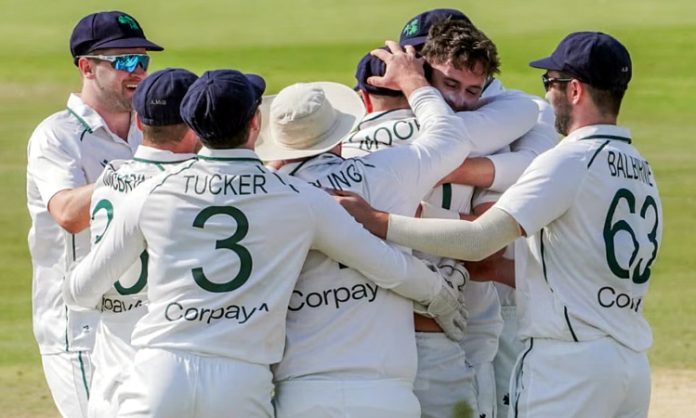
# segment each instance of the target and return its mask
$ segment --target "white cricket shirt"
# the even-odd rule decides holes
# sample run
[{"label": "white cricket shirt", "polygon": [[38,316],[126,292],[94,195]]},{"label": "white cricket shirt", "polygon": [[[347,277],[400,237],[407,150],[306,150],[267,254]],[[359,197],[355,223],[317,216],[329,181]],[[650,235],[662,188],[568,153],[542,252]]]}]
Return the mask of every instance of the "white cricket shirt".
[{"label": "white cricket shirt", "polygon": [[[496,92],[482,102],[483,106],[477,111],[457,112],[458,116],[472,133],[471,140],[475,145],[471,155],[486,155],[501,149],[507,150],[509,143],[520,137],[516,142],[538,144],[537,137],[529,134],[535,129],[539,111],[531,96],[513,91],[503,91],[498,84],[489,87]],[[492,283],[476,283],[465,288],[469,317],[465,339],[461,344],[467,348],[467,356],[474,365],[492,361],[498,346],[498,340],[503,324],[498,296]],[[359,125],[361,129],[350,136],[342,143],[344,155],[364,155],[375,150],[420,143],[422,128],[409,108],[368,114]],[[444,184],[427,191],[421,198],[437,206],[463,213],[471,213],[474,188],[468,185]],[[520,174],[529,162],[526,156],[521,158],[503,158],[496,168],[496,173],[507,170]],[[417,252],[417,256],[437,263],[440,258],[423,253]],[[507,165],[524,163],[525,167],[513,167],[509,170]],[[546,147],[552,148],[556,131]],[[501,169],[505,165],[506,170]]]},{"label": "white cricket shirt", "polygon": [[[515,183],[522,173],[537,156],[550,149],[558,143],[559,137],[554,125],[555,119],[553,109],[548,102],[537,96],[527,96],[538,105],[538,113],[536,122],[532,128],[518,138],[511,142],[509,152],[496,152],[485,156],[492,162],[495,168],[495,175],[493,181],[489,188],[495,191],[502,192]],[[484,99],[493,97],[505,91],[501,81],[495,78],[485,89],[482,95]]]},{"label": "white cricket shirt", "polygon": [[661,242],[663,223],[661,201],[651,167],[632,145],[629,130],[612,125],[593,125],[576,130],[553,149],[537,158],[514,186],[504,193],[496,206],[510,214],[524,229],[529,238],[522,242],[518,241],[515,251],[517,282],[517,300],[521,338],[537,337],[571,341],[610,336],[622,344],[636,351],[644,351],[651,345],[652,335],[643,313],[651,269]]},{"label": "white cricket shirt", "polygon": [[27,203],[32,223],[28,238],[33,270],[32,277],[32,301],[34,334],[42,354],[47,354],[67,351],[90,350],[92,346],[97,315],[93,312],[79,312],[67,309],[60,293],[65,270],[89,251],[89,229],[76,235],[68,233],[59,227],[47,209],[48,202],[58,191],[79,187],[94,182],[110,160],[117,159],[130,159],[141,140],[141,133],[132,122],[126,142],[110,131],[99,114],[85,104],[77,94],[72,94],[69,98],[66,109],[50,116],[40,123],[33,133],[28,144],[27,189]]},{"label": "white cricket shirt", "polygon": [[[481,107],[475,112],[468,111],[456,113],[464,123],[467,129],[478,134],[472,136],[472,145],[471,156],[488,155],[506,146],[529,131],[536,123],[539,112],[537,104],[526,94],[515,91],[502,91],[488,98],[481,100]],[[417,139],[420,125],[410,108],[370,113],[364,117],[356,132],[346,137],[342,142],[342,156],[347,157],[363,156],[370,152],[403,144],[410,144]]]},{"label": "white cricket shirt", "polygon": [[[283,359],[274,369],[275,381],[303,378],[314,379],[395,379],[414,380],[417,366],[412,300],[382,289],[359,273],[336,262],[313,250],[306,261],[291,299],[287,320],[287,342]],[[320,187],[352,191],[361,195],[377,208],[398,214],[412,215],[424,195],[444,176],[461,163],[471,148],[470,139],[479,132],[467,128],[445,103],[436,88],[428,87],[414,91],[409,100],[421,129],[419,140],[410,147],[398,147],[375,152],[360,158],[344,159],[334,154],[324,153],[302,162],[284,165],[279,171],[298,177]],[[361,246],[363,242],[355,241],[352,246]]]},{"label": "white cricket shirt", "polygon": [[116,216],[100,241],[76,268],[64,285],[64,295],[68,303],[86,307],[97,306],[102,296],[146,248],[149,255],[147,296],[149,301],[148,312],[136,325],[132,340],[134,346],[184,350],[201,355],[222,356],[260,364],[279,362],[284,348],[286,317],[295,283],[309,251],[318,250],[346,265],[356,267],[383,287],[409,286],[414,298],[431,301],[441,288],[440,278],[422,263],[371,235],[358,224],[326,193],[297,179],[271,172],[265,168],[254,152],[244,149],[215,150],[203,148],[195,160],[184,163],[169,172],[152,178],[131,193],[123,202],[123,216]]},{"label": "white cricket shirt", "polygon": [[[102,297],[97,308],[101,314],[94,350],[93,361],[97,367],[96,373],[103,373],[102,369],[109,366],[118,370],[122,369],[124,364],[132,362],[135,350],[131,345],[131,337],[135,324],[147,311],[147,299],[146,295],[148,254],[144,251],[133,262],[131,266]],[[137,148],[133,160],[116,160],[109,163],[97,180],[90,207],[91,221],[90,226],[92,245],[98,243],[115,216],[119,216],[125,197],[146,180],[178,164],[195,157],[195,154],[176,153],[142,145]]]}]

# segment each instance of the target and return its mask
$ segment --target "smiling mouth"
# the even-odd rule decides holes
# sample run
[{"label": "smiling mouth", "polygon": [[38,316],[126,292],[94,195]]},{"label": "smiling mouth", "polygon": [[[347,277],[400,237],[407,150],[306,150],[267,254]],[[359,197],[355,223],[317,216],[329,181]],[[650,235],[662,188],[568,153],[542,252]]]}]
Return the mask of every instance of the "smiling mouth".
[{"label": "smiling mouth", "polygon": [[129,82],[125,83],[125,88],[129,91],[134,92],[136,88],[139,83],[139,81],[131,81],[133,82]]}]

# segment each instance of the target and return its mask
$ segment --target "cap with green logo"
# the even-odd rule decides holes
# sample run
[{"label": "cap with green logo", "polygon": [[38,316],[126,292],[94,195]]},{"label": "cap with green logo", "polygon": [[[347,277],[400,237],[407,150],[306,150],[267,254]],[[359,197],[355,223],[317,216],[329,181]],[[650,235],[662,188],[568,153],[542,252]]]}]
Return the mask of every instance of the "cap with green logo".
[{"label": "cap with green logo", "polygon": [[146,39],[145,35],[141,27],[133,17],[123,12],[117,11],[105,11],[91,14],[81,19],[74,28],[70,40],[70,50],[76,64],[78,57],[99,49],[116,48],[142,48],[153,51],[162,51],[164,48]]},{"label": "cap with green logo", "polygon": [[444,20],[460,20],[472,23],[466,15],[460,11],[455,9],[433,9],[422,13],[410,19],[403,28],[400,35],[400,43],[402,46],[409,45],[419,47],[425,44],[430,28],[437,23]]}]

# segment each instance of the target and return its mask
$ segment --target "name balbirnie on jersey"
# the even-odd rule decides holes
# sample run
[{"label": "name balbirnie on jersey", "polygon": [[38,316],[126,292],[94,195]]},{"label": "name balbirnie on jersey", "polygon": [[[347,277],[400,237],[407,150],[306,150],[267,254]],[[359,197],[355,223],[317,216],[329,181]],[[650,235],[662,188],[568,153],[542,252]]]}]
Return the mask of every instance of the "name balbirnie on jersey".
[{"label": "name balbirnie on jersey", "polygon": [[648,162],[620,152],[609,151],[607,155],[607,161],[610,172],[613,177],[623,177],[629,179],[635,179],[651,186],[653,186],[651,179],[652,175],[649,164]]},{"label": "name balbirnie on jersey", "polygon": [[186,175],[185,193],[206,194],[210,194],[217,195],[222,193],[224,195],[247,195],[258,194],[260,191],[267,195],[268,191],[264,187],[266,180],[265,175],[255,174],[225,175],[214,174],[210,176],[206,175],[202,176],[198,175]]}]

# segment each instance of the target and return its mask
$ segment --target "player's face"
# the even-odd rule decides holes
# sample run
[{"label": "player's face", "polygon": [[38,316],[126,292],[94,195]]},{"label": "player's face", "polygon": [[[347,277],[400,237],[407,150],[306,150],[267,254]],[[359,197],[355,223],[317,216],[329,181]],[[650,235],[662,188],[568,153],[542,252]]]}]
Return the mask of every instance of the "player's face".
[{"label": "player's face", "polygon": [[456,68],[451,61],[444,64],[437,64],[431,63],[432,70],[431,84],[440,91],[447,103],[456,111],[462,111],[475,109],[481,96],[487,78],[480,63],[476,64],[473,70],[466,68]]},{"label": "player's face", "polygon": [[[118,112],[132,111],[132,99],[136,88],[139,82],[143,80],[147,75],[146,70],[139,66],[132,72],[130,72],[115,69],[110,62],[106,61],[94,60],[94,80],[96,93],[101,103],[110,110]],[[123,49],[107,49],[98,51],[98,55],[115,55],[138,54],[146,54],[146,50],[142,48],[125,48]]]},{"label": "player's face", "polygon": [[[568,83],[563,82],[550,84],[545,97],[548,102],[552,105],[555,115],[555,127],[558,132],[563,135],[567,135],[569,127],[572,123],[572,108],[570,100],[567,94]],[[546,75],[550,78],[559,78],[560,74],[550,70]]]}]

